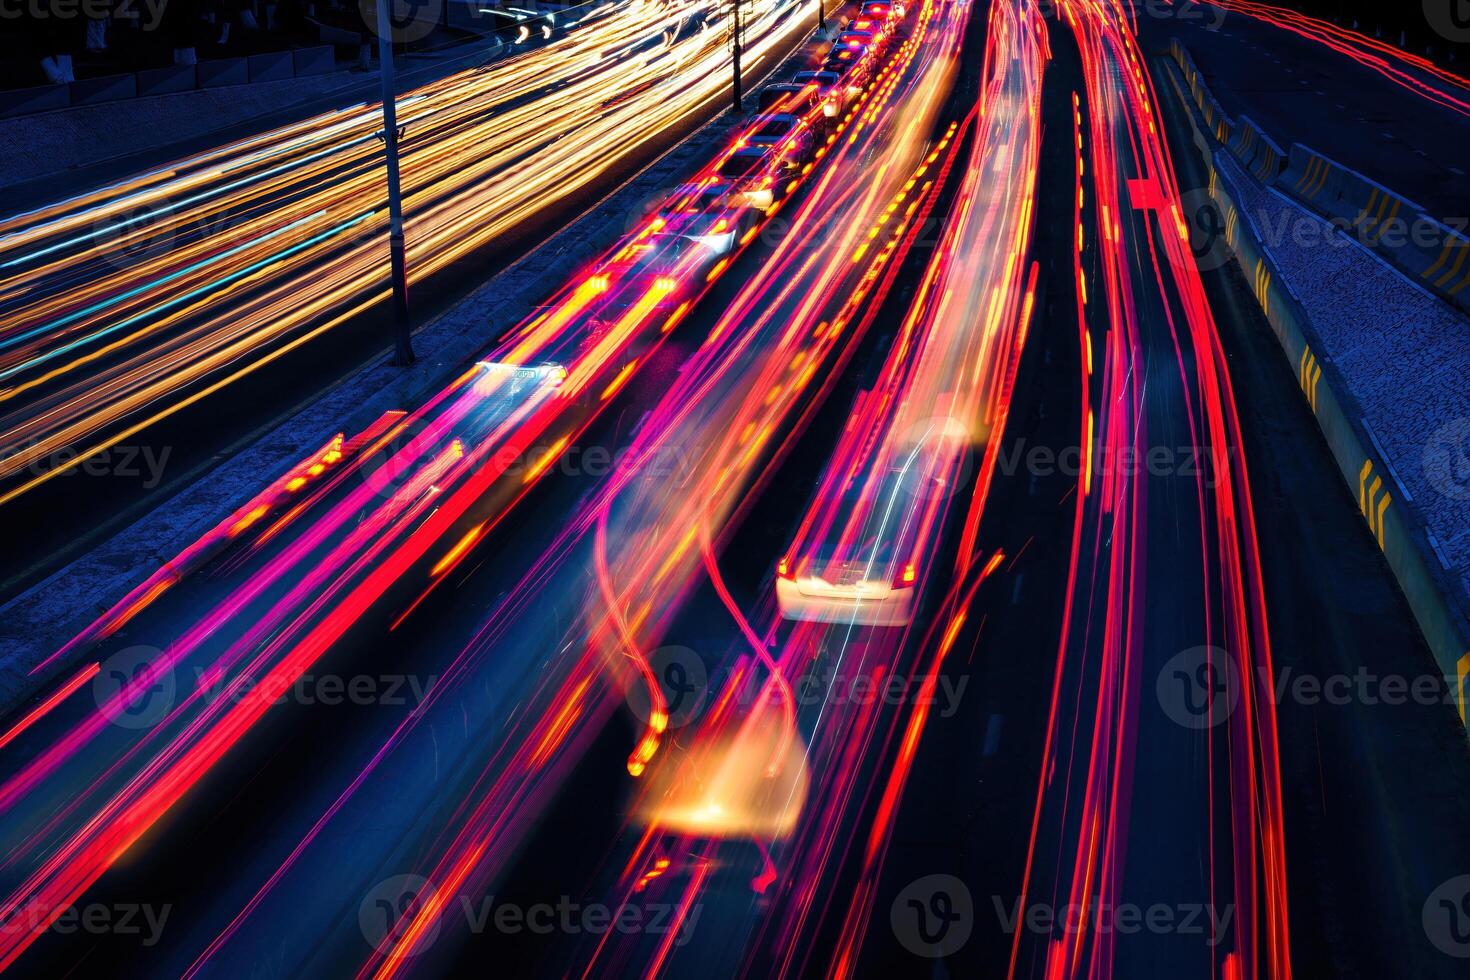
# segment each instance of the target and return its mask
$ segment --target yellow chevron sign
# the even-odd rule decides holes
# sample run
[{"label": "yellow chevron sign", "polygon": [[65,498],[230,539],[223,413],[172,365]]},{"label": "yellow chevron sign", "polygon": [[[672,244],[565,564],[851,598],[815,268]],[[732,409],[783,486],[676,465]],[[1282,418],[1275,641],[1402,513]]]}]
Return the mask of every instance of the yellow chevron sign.
[{"label": "yellow chevron sign", "polygon": [[1317,393],[1322,373],[1322,366],[1309,348],[1304,346],[1303,353],[1299,363],[1299,385],[1306,396],[1314,412],[1317,410]]},{"label": "yellow chevron sign", "polygon": [[[1470,269],[1467,269],[1467,256],[1470,256],[1470,243],[1454,238],[1449,238],[1437,261],[1423,272],[1422,278],[1431,281],[1437,288],[1447,289],[1451,296],[1456,295],[1470,284]],[[1463,271],[1465,277],[1451,288],[1449,287]]]},{"label": "yellow chevron sign", "polygon": [[[1382,478],[1373,473],[1373,465],[1371,460],[1365,460],[1359,476],[1359,497],[1360,511],[1368,522],[1370,529],[1376,536],[1380,549],[1384,548],[1384,518],[1392,500],[1391,494],[1384,488]],[[1380,489],[1384,491],[1381,497],[1378,496]]]},{"label": "yellow chevron sign", "polygon": [[1264,313],[1269,317],[1270,311],[1270,303],[1269,290],[1272,279],[1271,271],[1265,264],[1263,258],[1258,258],[1255,269],[1254,291]]},{"label": "yellow chevron sign", "polygon": [[1307,168],[1295,185],[1297,191],[1304,194],[1310,198],[1314,198],[1323,188],[1333,167],[1320,157],[1313,156],[1309,160]]},{"label": "yellow chevron sign", "polygon": [[1376,225],[1391,222],[1397,218],[1401,205],[1400,201],[1387,193],[1375,188],[1371,190],[1369,199],[1363,211],[1357,218],[1356,224],[1364,226],[1366,232],[1370,233]]},{"label": "yellow chevron sign", "polygon": [[1470,652],[1468,652],[1457,661],[1457,674],[1456,701],[1462,720],[1462,724],[1470,724],[1466,719],[1466,682],[1467,674],[1470,674]]}]

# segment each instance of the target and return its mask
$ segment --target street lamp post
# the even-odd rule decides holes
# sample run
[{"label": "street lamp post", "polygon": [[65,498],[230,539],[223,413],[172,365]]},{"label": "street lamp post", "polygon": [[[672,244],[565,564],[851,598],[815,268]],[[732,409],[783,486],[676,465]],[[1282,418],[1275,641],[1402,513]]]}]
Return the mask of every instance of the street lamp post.
[{"label": "street lamp post", "polygon": [[737,113],[742,111],[741,47],[740,0],[732,0],[733,12],[732,52],[733,72],[732,105],[733,111]]},{"label": "street lamp post", "polygon": [[817,14],[817,26],[819,31],[825,31],[825,21],[824,0],[816,0]]},{"label": "street lamp post", "polygon": [[398,150],[399,129],[396,120],[396,97],[392,59],[392,35],[388,4],[393,0],[376,0],[379,43],[383,125],[389,213],[389,237],[395,347],[392,363],[397,366],[406,366],[414,363],[407,293],[406,265]]}]

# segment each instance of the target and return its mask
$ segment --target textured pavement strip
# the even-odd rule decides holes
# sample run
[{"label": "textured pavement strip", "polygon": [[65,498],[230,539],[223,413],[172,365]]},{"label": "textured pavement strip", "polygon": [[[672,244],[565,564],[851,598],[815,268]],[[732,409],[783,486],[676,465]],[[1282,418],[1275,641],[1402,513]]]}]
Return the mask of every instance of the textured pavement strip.
[{"label": "textured pavement strip", "polygon": [[[1216,154],[1217,165],[1226,170],[1240,196],[1240,204],[1270,244],[1270,253],[1309,314],[1321,348],[1317,355],[1335,366],[1388,462],[1411,497],[1419,522],[1432,533],[1464,603],[1470,600],[1466,577],[1470,564],[1470,473],[1449,484],[1426,471],[1426,457],[1440,449],[1447,428],[1470,425],[1470,319],[1421,289],[1379,259],[1279,192],[1262,188],[1224,154]],[[1281,228],[1289,229],[1285,237],[1272,233]],[[1461,453],[1468,436],[1460,434]]]},{"label": "textured pavement strip", "polygon": [[[223,127],[230,127],[258,115],[283,111],[302,101],[331,94],[350,82],[353,77],[343,71],[330,74],[189,91],[93,105],[80,105],[37,114],[0,119],[0,189],[118,157],[200,137]],[[175,156],[192,156],[185,148]],[[114,180],[127,175],[119,171]]]},{"label": "textured pavement strip", "polygon": [[[316,116],[362,104],[377,105],[381,82],[377,70],[339,69],[329,73],[132,98],[107,103],[75,105],[61,109],[0,119],[0,188],[15,187],[20,198],[30,198],[33,190],[45,200],[53,197],[55,174],[99,169],[94,183],[102,183],[196,155],[200,139],[216,147]],[[430,54],[409,52],[399,63],[397,81],[403,98],[417,87],[453,72],[484,65],[530,50],[480,38]]]},{"label": "textured pavement strip", "polygon": [[[633,215],[642,215],[645,204],[676,185],[716,151],[728,133],[730,115],[727,109],[592,206],[587,212],[413,335],[418,362],[407,370],[388,366],[385,356],[338,384],[289,419],[107,541],[0,608],[0,715],[37,687],[27,672],[84,628],[164,562],[172,558],[279,475],[339,433],[359,431],[388,409],[413,407],[432,394],[625,231]],[[807,41],[767,77],[782,78],[804,62]],[[50,675],[61,674],[69,664],[56,664]],[[752,86],[747,97],[752,105],[757,86]]]}]

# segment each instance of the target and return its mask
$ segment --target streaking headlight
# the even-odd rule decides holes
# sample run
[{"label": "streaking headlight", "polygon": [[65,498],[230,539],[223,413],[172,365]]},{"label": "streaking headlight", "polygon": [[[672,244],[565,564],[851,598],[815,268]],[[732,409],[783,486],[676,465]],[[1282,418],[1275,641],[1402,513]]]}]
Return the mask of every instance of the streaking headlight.
[{"label": "streaking headlight", "polygon": [[551,363],[532,366],[483,361],[476,364],[482,373],[475,381],[476,392],[482,394],[527,386],[557,388],[565,379],[568,373],[562,365]]},{"label": "streaking headlight", "polygon": [[734,231],[724,233],[690,236],[691,240],[716,253],[723,255],[733,248],[735,240],[735,235]]}]

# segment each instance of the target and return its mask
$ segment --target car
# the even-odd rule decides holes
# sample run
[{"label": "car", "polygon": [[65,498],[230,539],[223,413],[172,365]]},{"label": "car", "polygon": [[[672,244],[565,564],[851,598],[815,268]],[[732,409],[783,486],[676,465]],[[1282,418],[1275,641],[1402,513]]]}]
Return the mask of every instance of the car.
[{"label": "car", "polygon": [[741,139],[745,145],[771,148],[785,158],[799,164],[809,163],[815,156],[815,144],[810,127],[799,116],[788,113],[757,115]]},{"label": "car", "polygon": [[840,76],[847,89],[849,97],[856,97],[866,85],[870,76],[870,68],[866,49],[859,50],[847,45],[834,47],[822,65],[823,71],[834,72]]},{"label": "car", "polygon": [[751,209],[743,207],[726,207],[722,206],[699,213],[679,216],[654,234],[655,241],[666,241],[676,237],[687,243],[674,246],[675,251],[682,253],[691,245],[708,253],[709,258],[716,259],[726,256],[735,249],[742,234],[756,224],[757,220]]},{"label": "car", "polygon": [[[836,490],[824,480],[786,553],[777,565],[776,590],[779,611],[785,619],[879,626],[906,626],[914,619],[923,557],[929,554],[940,516],[975,439],[972,427],[947,416],[902,426],[899,437],[883,440],[871,463],[853,463]],[[857,459],[842,450],[864,443],[875,435],[861,425],[845,433],[837,458]],[[955,404],[954,397],[941,394],[935,405]],[[865,391],[858,400],[873,396]],[[858,404],[853,417],[862,415]]]},{"label": "car", "polygon": [[868,16],[861,15],[854,18],[848,25],[844,33],[854,32],[869,33],[886,44],[892,30],[886,20]]},{"label": "car", "polygon": [[834,46],[834,50],[839,46],[844,45],[852,49],[880,53],[883,46],[883,40],[876,32],[863,30],[854,30],[850,29],[839,34]]},{"label": "car", "polygon": [[658,211],[658,217],[667,223],[689,214],[701,213],[725,207],[728,190],[725,186],[705,180],[680,185],[667,197]]},{"label": "car", "polygon": [[686,298],[690,286],[700,283],[705,272],[736,249],[744,233],[757,225],[759,216],[748,209],[731,204],[729,188],[722,183],[712,186],[707,182],[681,185],[652,219],[595,269],[591,280],[603,290],[620,289],[625,305],[653,290],[654,308],[672,305]]},{"label": "car", "polygon": [[732,150],[717,167],[715,177],[729,188],[727,200],[732,207],[747,207],[768,210],[786,194],[787,169],[778,154],[765,147],[746,145]]},{"label": "car", "polygon": [[792,79],[793,83],[809,87],[814,87],[823,100],[822,106],[824,115],[830,120],[840,114],[848,99],[848,94],[839,73],[830,71],[803,71],[795,74]]},{"label": "car", "polygon": [[878,18],[883,18],[890,21],[900,19],[906,14],[902,3],[892,3],[887,0],[870,0],[863,4],[861,10],[862,15]]},{"label": "car", "polygon": [[814,113],[822,97],[817,87],[793,82],[770,84],[759,92],[758,109],[761,113],[777,112],[788,113],[804,118]]},{"label": "car", "polygon": [[914,563],[905,562],[895,569],[891,560],[892,537],[881,536],[867,541],[847,559],[821,553],[805,559],[782,558],[777,567],[776,592],[781,617],[790,620],[876,626],[906,626],[913,620],[918,574]]},{"label": "car", "polygon": [[859,96],[869,81],[869,74],[864,66],[830,60],[824,63],[824,69],[836,71],[841,75],[844,85],[846,97],[850,101]]}]

